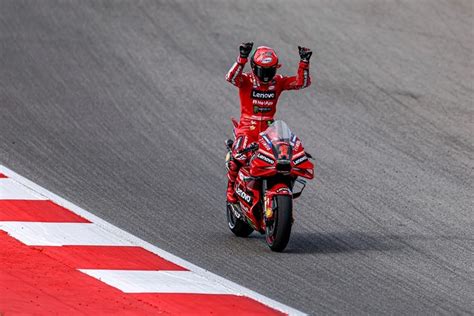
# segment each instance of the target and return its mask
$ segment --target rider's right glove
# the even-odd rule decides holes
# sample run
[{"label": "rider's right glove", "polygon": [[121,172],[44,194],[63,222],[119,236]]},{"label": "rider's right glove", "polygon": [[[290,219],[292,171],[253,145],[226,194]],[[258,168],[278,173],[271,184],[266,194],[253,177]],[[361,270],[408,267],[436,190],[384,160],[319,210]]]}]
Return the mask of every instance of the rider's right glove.
[{"label": "rider's right glove", "polygon": [[312,55],[312,53],[311,49],[305,47],[299,46],[298,47],[299,53],[301,61],[308,63]]},{"label": "rider's right glove", "polygon": [[248,42],[246,43],[242,43],[239,48],[240,53],[240,57],[247,59],[251,51],[253,46],[253,42]]}]

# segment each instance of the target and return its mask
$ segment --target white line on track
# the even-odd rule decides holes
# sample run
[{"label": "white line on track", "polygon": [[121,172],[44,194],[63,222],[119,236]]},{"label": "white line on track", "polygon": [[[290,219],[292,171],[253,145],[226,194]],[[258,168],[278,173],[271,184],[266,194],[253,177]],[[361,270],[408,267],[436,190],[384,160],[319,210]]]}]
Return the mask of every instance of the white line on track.
[{"label": "white line on track", "polygon": [[89,223],[54,223],[32,222],[0,222],[0,229],[7,232],[13,237],[19,240],[23,243],[30,246],[53,246],[74,245],[93,246],[91,245],[112,246],[133,246],[134,244],[130,241],[119,238],[113,235],[107,234],[103,228],[97,225]]},{"label": "white line on track", "polygon": [[[0,179],[2,185],[5,184],[6,189],[0,192],[0,198],[7,199],[12,199],[19,195],[14,193],[22,189],[21,185],[26,187],[30,190],[26,193],[33,199],[49,199],[77,214],[85,218],[95,224],[80,224],[83,225],[95,225],[99,229],[103,230],[110,236],[124,244],[139,246],[152,252],[163,258],[183,267],[193,272],[193,278],[198,277],[209,280],[209,284],[216,284],[220,285],[222,290],[231,293],[244,295],[282,312],[292,315],[305,315],[304,313],[237,284],[217,275],[195,265],[153,245],[111,224],[74,204],[43,188],[4,166],[0,165],[0,172],[6,175],[9,179]],[[12,222],[4,222],[1,228],[6,230],[12,227]],[[85,273],[93,275],[95,270],[81,270]],[[21,197],[24,199],[25,193],[23,190]]]},{"label": "white line on track", "polygon": [[46,200],[47,198],[38,194],[22,185],[12,179],[6,178],[0,178],[0,199],[5,200],[23,199],[24,200]]},{"label": "white line on track", "polygon": [[217,283],[209,280],[191,271],[141,271],[119,270],[106,270],[84,269],[79,270],[108,284],[126,293],[184,293],[207,294],[234,294],[228,288]]}]

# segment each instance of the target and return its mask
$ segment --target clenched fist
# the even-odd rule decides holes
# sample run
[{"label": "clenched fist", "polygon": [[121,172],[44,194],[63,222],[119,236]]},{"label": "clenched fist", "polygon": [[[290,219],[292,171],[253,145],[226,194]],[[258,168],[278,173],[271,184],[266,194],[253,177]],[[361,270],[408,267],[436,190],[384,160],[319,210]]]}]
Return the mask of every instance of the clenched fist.
[{"label": "clenched fist", "polygon": [[253,42],[248,42],[246,43],[242,43],[239,48],[240,53],[240,57],[243,58],[248,58],[249,55],[251,51],[253,46]]},{"label": "clenched fist", "polygon": [[305,62],[309,62],[310,59],[312,55],[312,53],[311,49],[305,47],[299,46],[298,47],[299,53],[301,61]]}]

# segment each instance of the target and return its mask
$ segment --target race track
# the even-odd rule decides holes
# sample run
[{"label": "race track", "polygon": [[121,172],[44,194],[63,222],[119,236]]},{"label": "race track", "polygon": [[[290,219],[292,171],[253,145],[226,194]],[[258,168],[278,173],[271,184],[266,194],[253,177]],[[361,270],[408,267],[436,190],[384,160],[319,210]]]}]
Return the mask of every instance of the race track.
[{"label": "race track", "polygon": [[[0,0],[0,163],[133,234],[191,262],[267,296],[311,314],[468,314],[474,312],[474,180],[474,65],[473,2],[468,0],[410,0],[226,1],[215,0],[183,1],[49,1]],[[317,161],[316,178],[297,202],[292,237],[285,253],[272,253],[257,233],[247,240],[234,237],[225,224],[225,198],[224,139],[231,136],[230,116],[239,117],[237,90],[223,79],[237,55],[239,42],[252,40],[258,45],[274,46],[282,59],[282,73],[295,73],[298,60],[297,44],[314,48],[312,63],[313,86],[303,91],[287,92],[280,99],[278,117],[286,121]]]}]

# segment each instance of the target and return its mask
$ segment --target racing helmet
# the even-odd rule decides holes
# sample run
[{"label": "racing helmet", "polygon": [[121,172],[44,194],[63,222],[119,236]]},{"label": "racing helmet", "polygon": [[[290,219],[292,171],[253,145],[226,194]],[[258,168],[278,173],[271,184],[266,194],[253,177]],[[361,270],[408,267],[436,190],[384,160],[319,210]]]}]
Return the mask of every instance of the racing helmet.
[{"label": "racing helmet", "polygon": [[256,77],[262,82],[267,83],[271,81],[275,75],[277,69],[281,66],[278,62],[278,57],[273,49],[269,47],[263,46],[259,46],[254,52],[251,58],[251,67]]}]

